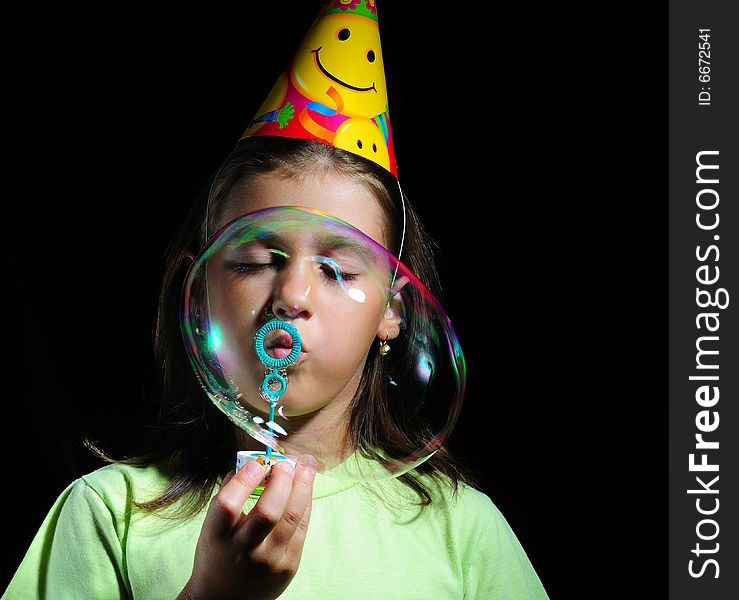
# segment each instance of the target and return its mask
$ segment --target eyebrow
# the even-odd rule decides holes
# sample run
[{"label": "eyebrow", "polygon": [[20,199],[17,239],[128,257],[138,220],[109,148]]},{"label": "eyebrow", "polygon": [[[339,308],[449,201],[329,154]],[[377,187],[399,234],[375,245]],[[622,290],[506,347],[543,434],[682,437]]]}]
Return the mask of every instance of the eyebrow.
[{"label": "eyebrow", "polygon": [[[377,260],[377,256],[368,245],[353,240],[342,235],[328,233],[321,236],[316,239],[316,244],[320,249],[337,250],[349,250],[359,255],[366,261],[372,263]],[[251,243],[258,242],[268,245],[280,241],[281,239],[280,235],[268,230],[258,230],[250,233],[250,235],[241,237],[241,238],[233,241],[237,242],[230,247],[237,248],[243,245]]]},{"label": "eyebrow", "polygon": [[376,254],[365,244],[360,243],[344,236],[333,234],[326,234],[319,239],[320,247],[335,250],[348,249],[362,256],[367,262],[374,262],[377,258]]}]

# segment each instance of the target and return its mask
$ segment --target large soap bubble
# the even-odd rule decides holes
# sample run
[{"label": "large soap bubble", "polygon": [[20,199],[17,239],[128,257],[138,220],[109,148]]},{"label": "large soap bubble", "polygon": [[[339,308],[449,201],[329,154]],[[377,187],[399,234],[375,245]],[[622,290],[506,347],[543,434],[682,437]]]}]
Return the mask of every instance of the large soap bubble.
[{"label": "large soap bubble", "polygon": [[345,222],[321,212],[292,207],[277,207],[251,213],[225,225],[196,257],[187,276],[183,297],[183,334],[190,361],[206,394],[224,414],[252,437],[263,456],[295,459],[309,452],[319,461],[319,471],[341,479],[366,480],[394,477],[411,470],[429,458],[445,442],[458,418],[464,392],[465,370],[463,354],[449,320],[436,298],[406,266],[379,244]]}]

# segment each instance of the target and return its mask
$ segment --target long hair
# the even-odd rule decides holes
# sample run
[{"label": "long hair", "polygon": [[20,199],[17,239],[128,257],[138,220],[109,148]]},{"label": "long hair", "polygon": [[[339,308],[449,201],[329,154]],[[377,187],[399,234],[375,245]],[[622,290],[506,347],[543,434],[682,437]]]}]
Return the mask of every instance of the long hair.
[{"label": "long hair", "polygon": [[[221,166],[209,186],[195,202],[167,251],[154,338],[155,352],[161,371],[161,402],[159,415],[147,453],[121,462],[141,466],[157,464],[169,479],[169,484],[159,497],[136,505],[142,510],[154,512],[179,502],[176,517],[186,517],[200,510],[207,504],[220,477],[229,470],[237,450],[231,422],[215,407],[199,385],[186,356],[180,329],[181,290],[193,255],[197,254],[214,231],[219,215],[233,197],[257,175],[272,173],[297,178],[323,172],[341,174],[366,185],[376,197],[385,216],[385,238],[391,251],[397,255],[400,249],[404,215],[397,182],[391,174],[370,161],[319,142],[285,138],[253,137],[242,140]],[[379,458],[378,448],[388,457],[400,456],[428,441],[428,433],[424,428],[402,427],[404,408],[401,401],[388,402],[386,395],[389,363],[372,351],[367,360],[357,392],[349,408],[349,444],[369,458]],[[401,259],[438,299],[441,292],[432,244],[407,198],[405,204],[405,232]],[[464,466],[443,446],[414,470],[448,482],[455,494],[461,481],[474,486],[474,479]],[[418,495],[420,506],[425,507],[433,501],[430,489],[414,472],[397,477]],[[401,356],[409,354],[397,351],[391,354]]]}]

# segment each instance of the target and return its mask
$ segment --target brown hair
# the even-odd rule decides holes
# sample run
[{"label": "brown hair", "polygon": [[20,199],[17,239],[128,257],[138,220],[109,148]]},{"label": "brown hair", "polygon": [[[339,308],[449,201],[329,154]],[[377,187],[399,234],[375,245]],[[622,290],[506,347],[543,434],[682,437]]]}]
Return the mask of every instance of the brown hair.
[{"label": "brown hair", "polygon": [[[179,501],[176,517],[186,517],[200,510],[207,504],[220,477],[231,468],[236,450],[231,422],[214,406],[199,385],[186,356],[180,329],[181,288],[192,257],[202,248],[220,212],[232,196],[258,175],[276,172],[292,178],[323,171],[344,175],[367,185],[377,198],[386,217],[385,234],[389,250],[398,255],[404,216],[397,180],[388,172],[370,161],[319,142],[284,138],[252,137],[241,141],[224,162],[209,187],[194,204],[167,251],[155,333],[155,352],[161,367],[161,406],[149,453],[122,462],[139,466],[158,464],[169,478],[169,484],[162,494],[150,501],[137,504],[139,508],[151,512],[168,507]],[[411,368],[399,363],[410,354],[396,349],[391,355],[397,356],[395,367],[375,353],[370,353],[355,398],[350,406],[349,441],[356,450],[371,458],[380,458],[375,449],[379,449],[388,456],[398,456],[423,445],[431,434],[424,426],[399,427],[409,409],[401,401],[387,402],[388,369]],[[401,259],[438,299],[440,284],[430,239],[422,227],[413,208],[405,199],[405,233]],[[461,464],[444,446],[415,470],[449,483],[455,494],[461,481],[474,486],[472,477]],[[432,495],[428,486],[412,471],[399,476],[399,480],[415,492],[422,508],[432,503]]]}]

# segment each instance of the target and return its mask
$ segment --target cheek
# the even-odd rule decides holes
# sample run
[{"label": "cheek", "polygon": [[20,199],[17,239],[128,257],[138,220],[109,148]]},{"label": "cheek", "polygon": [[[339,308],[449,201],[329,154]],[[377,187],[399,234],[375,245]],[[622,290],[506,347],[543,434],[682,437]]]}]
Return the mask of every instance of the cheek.
[{"label": "cheek", "polygon": [[333,313],[325,322],[323,327],[322,344],[324,348],[322,354],[328,361],[333,360],[337,365],[341,364],[351,368],[362,364],[377,335],[377,331],[380,320],[380,308],[373,308],[366,314],[357,311],[346,314]]},{"label": "cheek", "polygon": [[218,312],[228,316],[236,323],[244,321],[253,322],[256,314],[263,310],[268,302],[272,288],[272,282],[268,273],[261,273],[247,276],[236,273],[226,264],[220,264],[218,260],[213,260],[208,265],[208,303],[212,314]]},{"label": "cheek", "polygon": [[231,281],[227,277],[212,283],[209,287],[209,303],[211,319],[211,323],[217,331],[217,336],[221,339],[224,352],[224,358],[229,368],[241,370],[245,364],[253,362],[257,360],[256,354],[253,348],[253,336],[256,331],[265,303],[265,294],[253,289],[245,290],[243,285],[239,285]]}]

